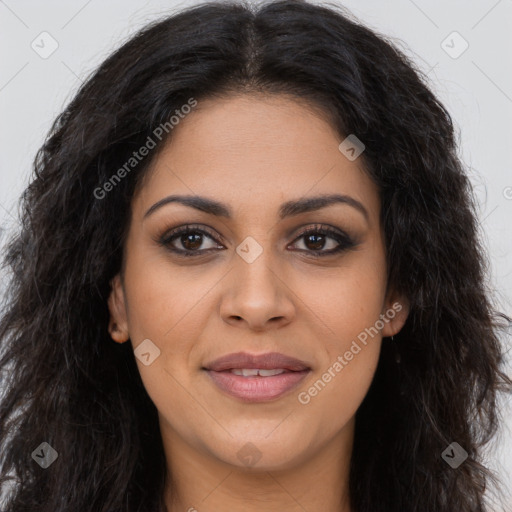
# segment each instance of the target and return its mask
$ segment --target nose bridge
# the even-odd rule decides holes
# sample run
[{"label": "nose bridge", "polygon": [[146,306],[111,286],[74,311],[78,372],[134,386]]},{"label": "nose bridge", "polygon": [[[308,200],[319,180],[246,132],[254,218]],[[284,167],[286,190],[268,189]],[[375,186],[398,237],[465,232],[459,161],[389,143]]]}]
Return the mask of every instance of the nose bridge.
[{"label": "nose bridge", "polygon": [[268,300],[269,296],[276,295],[278,284],[276,281],[276,258],[272,251],[271,242],[270,237],[259,237],[260,242],[251,236],[247,236],[236,248],[235,267],[236,281],[241,286],[237,286],[239,293],[250,295],[252,300]]},{"label": "nose bridge", "polygon": [[229,291],[223,296],[222,314],[226,320],[235,318],[244,320],[254,328],[264,326],[267,321],[278,318],[289,318],[293,311],[293,305],[279,271],[278,255],[273,254],[270,237],[261,237],[259,242],[255,237],[248,236],[237,246],[233,264],[233,268],[229,283]]}]

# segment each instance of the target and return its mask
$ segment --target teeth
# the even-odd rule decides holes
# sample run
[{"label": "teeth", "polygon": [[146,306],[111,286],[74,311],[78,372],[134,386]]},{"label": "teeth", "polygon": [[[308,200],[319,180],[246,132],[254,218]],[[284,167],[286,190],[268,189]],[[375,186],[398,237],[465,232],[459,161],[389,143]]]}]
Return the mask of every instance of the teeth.
[{"label": "teeth", "polygon": [[266,377],[280,374],[285,372],[287,370],[281,369],[259,369],[258,372],[260,376]]},{"label": "teeth", "polygon": [[277,375],[285,372],[287,370],[281,369],[230,369],[231,373],[237,375],[246,377],[259,375],[265,377]]},{"label": "teeth", "polygon": [[236,375],[247,377],[250,376],[256,376],[260,370],[256,369],[231,369],[233,370],[229,370]]}]

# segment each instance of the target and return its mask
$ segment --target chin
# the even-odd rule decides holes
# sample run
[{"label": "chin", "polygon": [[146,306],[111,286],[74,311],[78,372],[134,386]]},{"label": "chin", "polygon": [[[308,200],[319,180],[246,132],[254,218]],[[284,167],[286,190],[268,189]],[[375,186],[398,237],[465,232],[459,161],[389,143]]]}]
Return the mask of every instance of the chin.
[{"label": "chin", "polygon": [[[275,439],[271,442],[267,439],[256,438],[256,436],[251,440],[250,436],[245,435],[243,439],[236,441],[231,440],[230,444],[221,443],[224,450],[220,453],[212,446],[211,452],[213,456],[232,466],[252,472],[284,470],[289,469],[301,463],[306,457],[306,448],[302,449],[297,444],[304,439],[295,439],[292,437],[287,437],[288,443],[282,442]],[[225,450],[229,446],[229,451]]]}]

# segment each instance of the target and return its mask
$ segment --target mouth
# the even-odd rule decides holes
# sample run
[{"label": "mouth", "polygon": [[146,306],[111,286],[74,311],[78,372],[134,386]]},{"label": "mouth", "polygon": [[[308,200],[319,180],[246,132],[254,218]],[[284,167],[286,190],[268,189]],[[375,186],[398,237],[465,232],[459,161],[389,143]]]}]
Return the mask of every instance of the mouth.
[{"label": "mouth", "polygon": [[226,355],[208,364],[203,368],[219,390],[228,395],[244,402],[261,402],[274,400],[283,396],[299,385],[302,380],[311,372],[311,367],[303,361],[275,352],[258,355],[253,355],[242,352]]}]

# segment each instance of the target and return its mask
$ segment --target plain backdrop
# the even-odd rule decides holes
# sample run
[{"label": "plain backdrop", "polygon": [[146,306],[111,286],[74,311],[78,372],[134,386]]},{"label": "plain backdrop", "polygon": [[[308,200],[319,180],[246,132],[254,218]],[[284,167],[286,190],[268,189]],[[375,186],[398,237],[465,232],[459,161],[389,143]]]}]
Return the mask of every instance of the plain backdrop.
[{"label": "plain backdrop", "polygon": [[[495,292],[498,308],[512,316],[512,77],[511,68],[512,0],[438,0],[434,1],[418,0],[338,0],[365,24],[393,41],[427,73],[433,89],[451,114],[459,134],[461,156],[467,167],[479,201],[482,232],[490,257],[489,287]],[[0,0],[0,238],[4,242],[8,232],[16,227],[17,201],[32,172],[32,161],[55,117],[72,97],[80,84],[97,65],[132,34],[148,22],[197,2],[122,0],[67,0]],[[503,421],[498,441],[487,452],[488,463],[510,486],[510,501],[512,505],[512,398],[504,396],[501,402]]]}]

